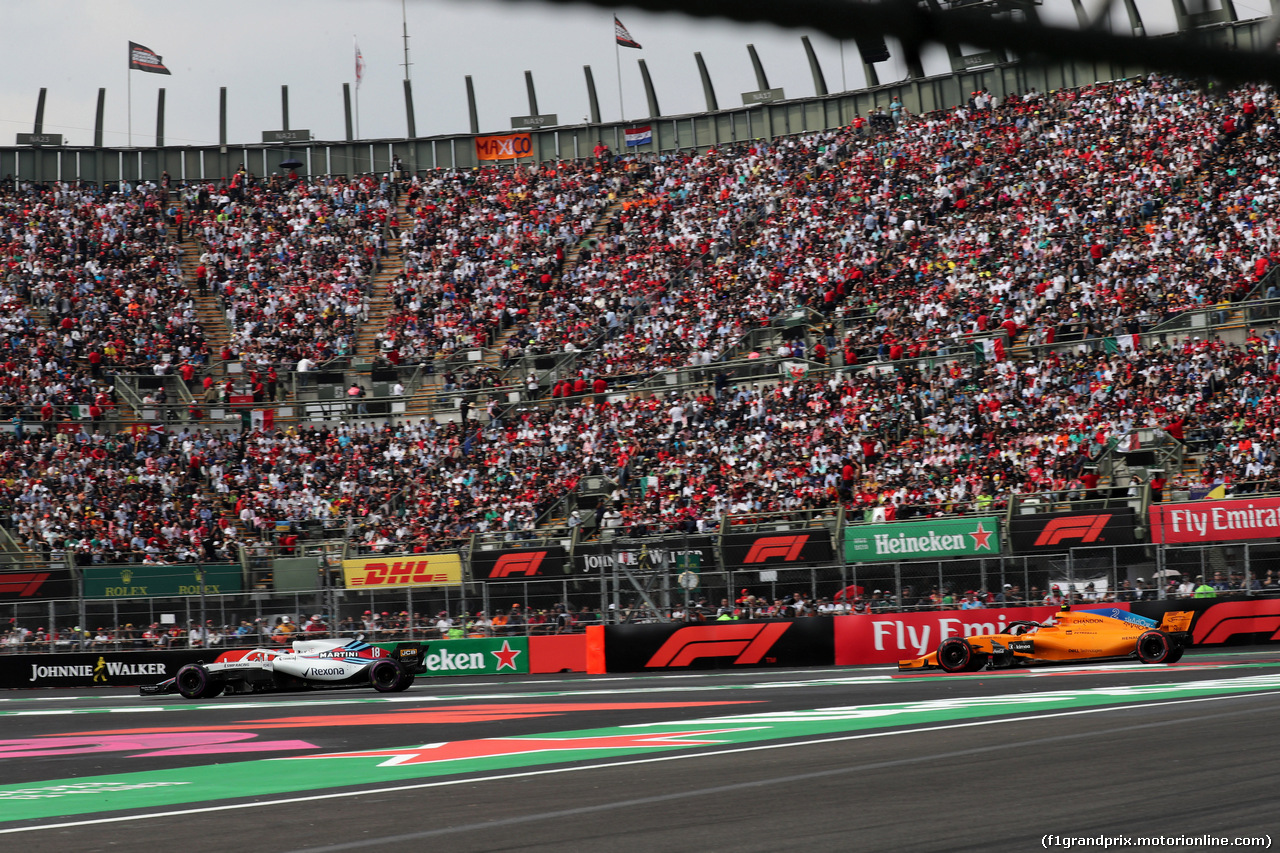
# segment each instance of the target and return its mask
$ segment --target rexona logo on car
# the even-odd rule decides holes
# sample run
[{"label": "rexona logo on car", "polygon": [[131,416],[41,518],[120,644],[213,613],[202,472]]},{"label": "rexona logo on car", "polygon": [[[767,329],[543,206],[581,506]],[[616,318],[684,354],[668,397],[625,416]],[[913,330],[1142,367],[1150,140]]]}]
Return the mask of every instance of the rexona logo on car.
[{"label": "rexona logo on car", "polygon": [[489,578],[504,578],[514,576],[522,576],[531,577],[540,575],[539,569],[546,556],[545,550],[531,553],[517,554],[505,554],[499,558],[489,573]]},{"label": "rexona logo on car", "polygon": [[1097,542],[1103,529],[1111,518],[1109,514],[1058,518],[1049,522],[1034,542],[1034,546],[1056,545],[1066,540],[1077,540],[1082,544]]},{"label": "rexona logo on car", "polygon": [[697,659],[712,657],[716,658],[733,657],[729,665],[752,665],[760,663],[770,649],[792,624],[788,622],[759,624],[693,626],[679,630],[669,638],[645,664],[646,668],[678,667],[687,666]]},{"label": "rexona logo on car", "polygon": [[744,561],[745,564],[761,563],[771,559],[780,559],[784,561],[794,561],[799,557],[809,537],[808,533],[803,535],[767,537],[758,540],[751,546]]},{"label": "rexona logo on car", "polygon": [[396,587],[428,587],[459,586],[462,580],[461,556],[457,553],[441,553],[389,560],[375,559],[344,560],[342,564],[345,584],[348,589],[358,589]]}]

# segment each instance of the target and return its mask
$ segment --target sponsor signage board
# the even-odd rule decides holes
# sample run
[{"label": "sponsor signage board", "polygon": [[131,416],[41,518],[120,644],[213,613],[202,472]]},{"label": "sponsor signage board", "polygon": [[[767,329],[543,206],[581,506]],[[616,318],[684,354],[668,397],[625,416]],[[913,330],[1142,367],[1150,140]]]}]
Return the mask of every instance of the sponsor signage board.
[{"label": "sponsor signage board", "polygon": [[[1042,622],[1050,619],[1059,610],[1054,605],[970,610],[853,615],[833,617],[835,665],[895,664],[900,660],[921,657],[936,650],[941,640],[948,637],[1000,632],[1013,621],[1024,620]],[[1110,605],[1127,610],[1127,604]]]},{"label": "sponsor signage board", "polygon": [[762,667],[828,665],[833,663],[833,620],[825,618],[790,620],[731,621],[694,624],[609,625],[603,628],[606,672],[642,672],[668,670],[757,668]]},{"label": "sponsor signage board", "polygon": [[749,92],[745,92],[741,94],[743,104],[747,106],[764,103],[768,103],[785,99],[785,94],[783,88],[774,88],[770,89],[760,90]]},{"label": "sponsor signage board", "polygon": [[[529,640],[524,637],[488,638],[441,640],[424,643],[423,664],[427,670],[420,677],[516,673],[527,674],[529,670]],[[396,647],[395,643],[377,643],[376,645],[393,653]]]},{"label": "sponsor signage board", "polygon": [[22,145],[41,146],[45,145],[56,146],[60,146],[64,143],[62,134],[44,133],[16,133],[16,145]]},{"label": "sponsor signage board", "polygon": [[1009,530],[1010,545],[1015,553],[1063,553],[1073,548],[1084,547],[1131,545],[1135,543],[1134,533],[1136,514],[1130,507],[1115,510],[1062,512],[1017,516],[1012,519]]},{"label": "sponsor signage board", "polygon": [[300,142],[310,141],[312,136],[311,131],[307,129],[299,129],[295,130],[282,130],[262,131],[262,143],[275,143],[301,141]]},{"label": "sponsor signage board", "polygon": [[996,556],[1002,553],[999,532],[999,520],[994,517],[964,517],[890,523],[879,523],[846,527],[845,536],[845,562],[904,561],[953,557]]},{"label": "sponsor signage board", "polygon": [[1150,509],[1151,538],[1154,543],[1175,544],[1280,538],[1280,498],[1259,498],[1250,500],[1242,499],[1175,503],[1153,505]]},{"label": "sponsor signage board", "polygon": [[475,139],[477,161],[489,161],[512,160],[532,156],[533,151],[531,134],[526,133],[484,136],[479,136]]},{"label": "sponsor signage board", "polygon": [[1190,628],[1195,645],[1280,643],[1280,599],[1242,597],[1233,599],[1171,599],[1135,602],[1129,605],[1132,612],[1160,621],[1168,611],[1193,611],[1195,615]]},{"label": "sponsor signage board", "polygon": [[462,566],[460,553],[454,552],[345,560],[341,561],[345,587],[350,590],[369,590],[412,587],[451,587],[460,586],[462,582]]},{"label": "sponsor signage board", "polygon": [[33,687],[93,687],[155,684],[174,676],[182,665],[210,659],[210,652],[199,650],[177,651],[97,652],[79,652],[52,654],[24,654],[0,656],[0,688]]},{"label": "sponsor signage board", "polygon": [[574,552],[574,570],[580,574],[612,573],[616,565],[625,566],[633,571],[645,569],[657,569],[675,572],[687,570],[696,571],[713,569],[716,561],[713,537],[703,535],[652,543],[619,542],[581,545]]},{"label": "sponsor signage board", "polygon": [[558,545],[534,548],[487,551],[482,550],[472,551],[470,558],[472,581],[496,581],[517,582],[536,578],[561,577],[567,573],[568,552]]},{"label": "sponsor signage board", "polygon": [[87,566],[81,568],[84,596],[93,599],[112,599],[215,595],[244,592],[244,581],[241,566],[237,564],[192,564],[146,565]]},{"label": "sponsor signage board", "polygon": [[807,565],[835,561],[835,556],[830,533],[824,528],[811,528],[771,533],[729,533],[721,538],[726,566],[772,568]]},{"label": "sponsor signage board", "polygon": [[12,571],[0,572],[0,602],[10,603],[54,599],[67,599],[75,597],[75,590],[70,570],[65,568],[51,568],[27,571]]},{"label": "sponsor signage board", "polygon": [[513,129],[528,128],[535,128],[555,126],[559,124],[557,114],[541,114],[539,115],[533,115],[515,116],[511,117],[511,125]]}]

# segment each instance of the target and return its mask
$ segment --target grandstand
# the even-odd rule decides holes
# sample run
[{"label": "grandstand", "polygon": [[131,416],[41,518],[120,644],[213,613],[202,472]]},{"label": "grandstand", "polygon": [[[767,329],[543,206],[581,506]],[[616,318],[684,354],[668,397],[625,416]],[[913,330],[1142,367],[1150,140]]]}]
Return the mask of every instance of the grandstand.
[{"label": "grandstand", "polygon": [[[1264,84],[1223,90],[1160,75],[1050,90],[974,91],[955,108],[901,114],[881,133],[860,119],[815,131],[651,153],[630,152],[516,165],[301,177],[257,173],[243,164],[225,178],[126,182],[8,181],[0,192],[5,311],[0,482],[6,561],[13,568],[241,564],[250,590],[280,593],[276,560],[430,554],[478,554],[530,546],[559,547],[568,570],[535,595],[608,609],[604,586],[581,587],[576,561],[661,547],[674,568],[679,554],[705,551],[725,576],[711,586],[736,599],[739,585],[777,584],[728,554],[732,537],[763,530],[814,531],[829,547],[786,566],[814,597],[878,583],[895,590],[886,607],[942,606],[964,587],[990,595],[1012,577],[1028,592],[1056,577],[1054,560],[1013,557],[881,566],[838,557],[855,528],[913,520],[1001,518],[1007,541],[1021,516],[1079,510],[1129,513],[1129,538],[1064,564],[1105,577],[1114,601],[1134,564],[1172,573],[1141,520],[1161,501],[1277,492],[1277,204],[1277,94]],[[669,584],[624,571],[636,595],[655,613],[671,605]],[[325,570],[297,590],[333,595],[333,574]],[[1218,548],[1188,573],[1226,565]]]}]

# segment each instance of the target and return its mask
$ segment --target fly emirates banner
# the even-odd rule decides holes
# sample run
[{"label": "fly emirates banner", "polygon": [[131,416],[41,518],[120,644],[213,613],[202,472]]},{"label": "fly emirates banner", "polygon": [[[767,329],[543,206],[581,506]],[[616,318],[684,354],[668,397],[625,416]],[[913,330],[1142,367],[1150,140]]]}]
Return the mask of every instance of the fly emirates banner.
[{"label": "fly emirates banner", "polygon": [[1190,502],[1154,505],[1150,509],[1151,538],[1154,543],[1180,544],[1275,538],[1280,536],[1280,498],[1259,498],[1251,500],[1242,499]]}]

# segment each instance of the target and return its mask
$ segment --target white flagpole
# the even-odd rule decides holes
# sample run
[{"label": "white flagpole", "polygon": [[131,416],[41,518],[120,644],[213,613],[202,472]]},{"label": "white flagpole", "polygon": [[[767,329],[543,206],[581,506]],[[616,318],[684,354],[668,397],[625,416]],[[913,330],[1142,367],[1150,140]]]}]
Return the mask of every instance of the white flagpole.
[{"label": "white flagpole", "polygon": [[131,120],[132,116],[131,103],[132,57],[130,54],[130,64],[127,70],[127,111],[128,115],[127,119],[128,133],[128,147],[132,148],[132,143]]},{"label": "white flagpole", "polygon": [[614,14],[615,44],[616,75],[619,93],[620,111],[620,120],[625,122],[625,109],[623,97],[623,88],[621,80],[620,61],[620,47],[618,41],[616,26],[617,17]]},{"label": "white flagpole", "polygon": [[355,52],[356,66],[355,123],[356,127],[356,140],[360,140],[360,119],[359,94],[362,77],[362,58],[360,54],[356,37],[353,34],[353,48]]}]

